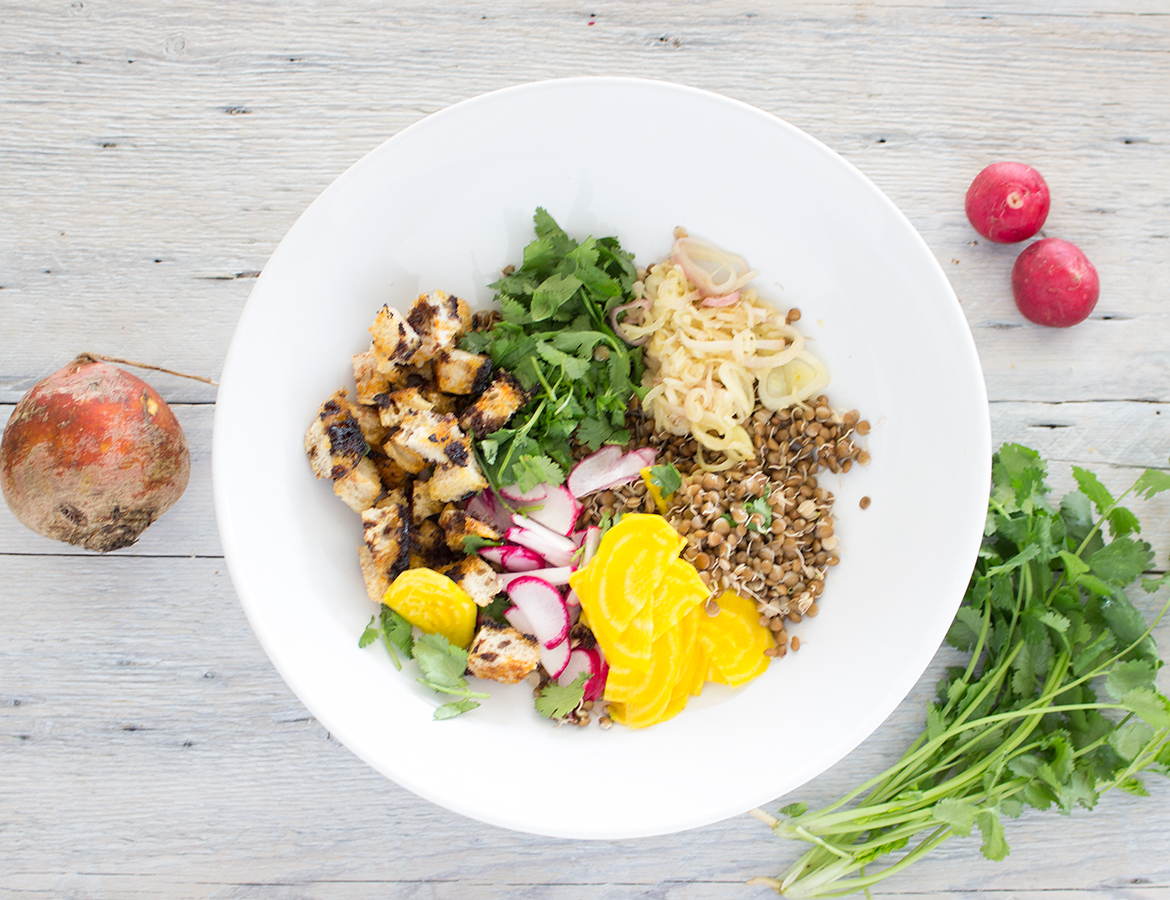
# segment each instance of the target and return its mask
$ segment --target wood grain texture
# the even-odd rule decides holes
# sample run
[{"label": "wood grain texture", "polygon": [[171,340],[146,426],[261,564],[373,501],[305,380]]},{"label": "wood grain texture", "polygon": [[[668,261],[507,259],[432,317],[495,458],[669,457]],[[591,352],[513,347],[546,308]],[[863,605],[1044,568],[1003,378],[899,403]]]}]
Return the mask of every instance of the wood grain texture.
[{"label": "wood grain texture", "polygon": [[[1170,444],[1170,13],[1163,0],[1074,0],[1055,13],[1050,2],[680,2],[570,4],[535,0],[465,3],[178,2],[29,0],[0,7],[0,405],[0,421],[33,383],[87,348],[215,377],[254,277],[300,212],[345,168],[402,128],[458,100],[523,81],[586,74],[623,74],[674,80],[725,93],[783,117],[827,143],[874,180],[917,227],[951,279],[977,342],[990,393],[995,441],[1020,440],[1049,456],[1057,494],[1071,487],[1068,464],[1086,465],[1117,489],[1147,466],[1167,467]],[[283,685],[250,632],[223,568],[211,501],[209,455],[214,388],[160,374],[147,377],[175,407],[193,448],[189,492],[133,547],[102,558],[27,533],[5,508],[0,516],[0,897],[433,898],[708,898],[772,896],[742,881],[778,871],[795,854],[747,816],[666,838],[592,844],[536,838],[482,826],[421,801],[376,774],[330,738]],[[1170,897],[1170,784],[1151,779],[1151,799],[1109,795],[1091,815],[1027,815],[1008,826],[1013,855],[1001,865],[982,860],[973,841],[956,841],[883,886],[883,896],[1058,900]],[[1055,198],[1045,234],[1076,241],[1099,268],[1104,292],[1092,319],[1072,330],[1045,330],[1022,321],[1010,300],[1009,273],[1017,249],[979,241],[962,214],[962,193],[978,168],[1001,157],[1024,159],[1044,172]],[[944,649],[899,710],[860,749],[797,794],[822,803],[891,762],[921,725],[922,705],[950,657]],[[1170,549],[1170,499],[1135,505],[1163,569]]]}]

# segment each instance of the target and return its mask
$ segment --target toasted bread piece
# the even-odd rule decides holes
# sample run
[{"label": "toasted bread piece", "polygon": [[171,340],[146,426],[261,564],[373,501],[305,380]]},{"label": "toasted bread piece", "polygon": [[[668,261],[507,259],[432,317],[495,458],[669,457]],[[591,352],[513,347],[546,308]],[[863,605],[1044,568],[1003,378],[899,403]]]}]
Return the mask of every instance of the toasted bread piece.
[{"label": "toasted bread piece", "polygon": [[420,294],[407,315],[407,322],[420,338],[420,343],[409,361],[415,365],[434,359],[440,352],[454,348],[458,338],[469,329],[471,322],[470,308],[466,302],[439,289],[428,294]]},{"label": "toasted bread piece", "polygon": [[516,411],[528,403],[529,395],[511,373],[497,371],[490,385],[476,401],[464,411],[459,420],[462,429],[477,438],[481,438],[503,427]]},{"label": "toasted bread piece", "polygon": [[428,493],[436,501],[453,502],[465,499],[489,486],[474,456],[469,456],[466,464],[461,466],[450,463],[436,466],[429,482]]},{"label": "toasted bread piece", "polygon": [[373,338],[373,348],[377,370],[391,380],[398,376],[402,366],[406,365],[418,350],[421,344],[420,337],[406,319],[396,310],[385,304],[377,314],[374,323],[369,330]]},{"label": "toasted bread piece", "polygon": [[352,403],[347,398],[347,389],[342,388],[322,404],[305,437],[305,448],[316,477],[338,479],[355,467],[368,451],[369,447],[363,434]]},{"label": "toasted bread piece", "polygon": [[464,466],[471,457],[470,441],[461,431],[454,414],[440,415],[428,410],[411,413],[404,417],[393,439],[398,445],[415,453],[432,463],[440,464],[451,463]]},{"label": "toasted bread piece", "polygon": [[371,447],[378,447],[383,443],[389,430],[380,420],[378,409],[372,406],[356,404],[351,404],[352,413],[357,420],[363,436]]},{"label": "toasted bread piece", "polygon": [[440,354],[435,360],[435,373],[437,386],[443,392],[460,395],[473,395],[481,393],[488,385],[492,371],[492,360],[486,355],[467,352],[457,348],[453,348]]},{"label": "toasted bread piece", "polygon": [[388,428],[400,426],[406,417],[415,413],[433,410],[433,403],[423,392],[419,387],[405,387],[380,396],[379,401],[379,415],[381,423]]},{"label": "toasted bread piece", "polygon": [[402,490],[391,493],[394,502],[372,509],[365,510],[362,514],[365,544],[369,551],[375,567],[391,581],[407,567],[409,561],[410,543],[410,532],[407,505]]},{"label": "toasted bread piece", "polygon": [[432,406],[434,412],[441,415],[457,413],[458,405],[458,398],[453,395],[444,393],[432,384],[423,386],[419,388],[420,393]]},{"label": "toasted bread piece", "polygon": [[386,592],[390,587],[390,581],[374,562],[369,548],[363,543],[359,548],[359,557],[363,578],[369,598],[376,603],[381,603]]},{"label": "toasted bread piece", "polygon": [[448,501],[434,498],[431,493],[429,481],[420,481],[416,480],[413,485],[412,506],[412,519],[416,523],[440,514]]},{"label": "toasted bread piece", "polygon": [[371,453],[370,458],[377,469],[384,488],[389,491],[404,487],[410,479],[410,474],[392,459],[379,453]]},{"label": "toasted bread piece", "polygon": [[445,570],[445,574],[471,596],[478,606],[485,607],[505,588],[498,573],[478,555],[467,555]]},{"label": "toasted bread piece", "polygon": [[401,428],[396,427],[389,430],[387,440],[383,445],[383,450],[386,456],[402,469],[411,474],[417,474],[423,471],[428,465],[428,461],[418,454],[403,445],[399,438],[401,434]]},{"label": "toasted bread piece", "polygon": [[378,358],[372,343],[370,349],[360,354],[354,355],[352,359],[354,375],[357,388],[357,400],[360,405],[376,405],[378,395],[386,393],[391,389],[388,379],[378,369]]},{"label": "toasted bread piece", "polygon": [[446,541],[449,548],[461,552],[465,551],[464,540],[467,536],[476,535],[487,540],[498,541],[502,539],[502,534],[491,525],[481,521],[456,507],[452,504],[448,504],[439,518],[439,524],[446,536]]},{"label": "toasted bread piece", "polygon": [[334,481],[334,491],[350,508],[359,513],[372,507],[384,490],[376,467],[370,457],[363,457],[356,466]]},{"label": "toasted bread piece", "polygon": [[476,677],[511,684],[518,683],[534,670],[539,662],[539,648],[534,638],[523,634],[511,627],[488,621],[483,624],[473,640],[468,655],[467,672]]}]

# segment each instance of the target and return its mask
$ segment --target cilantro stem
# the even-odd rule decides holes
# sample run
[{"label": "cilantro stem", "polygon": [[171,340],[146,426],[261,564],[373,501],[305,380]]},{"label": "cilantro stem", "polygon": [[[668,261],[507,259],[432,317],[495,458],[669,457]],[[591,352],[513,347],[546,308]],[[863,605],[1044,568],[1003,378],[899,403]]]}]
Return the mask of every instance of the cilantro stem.
[{"label": "cilantro stem", "polygon": [[451,688],[437,684],[424,678],[417,678],[418,682],[438,692],[446,694],[459,696],[465,698],[473,698],[480,699],[489,698],[491,694],[485,693],[473,692],[465,688]]}]

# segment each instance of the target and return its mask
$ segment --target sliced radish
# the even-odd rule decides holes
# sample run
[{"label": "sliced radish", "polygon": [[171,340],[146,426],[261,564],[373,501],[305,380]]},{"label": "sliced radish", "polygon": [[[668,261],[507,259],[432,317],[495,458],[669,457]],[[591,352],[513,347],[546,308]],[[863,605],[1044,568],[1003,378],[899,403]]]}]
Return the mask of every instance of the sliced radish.
[{"label": "sliced radish", "polygon": [[507,530],[506,537],[509,541],[531,549],[542,556],[553,566],[566,566],[571,564],[573,555],[577,548],[568,537],[556,533],[545,526],[517,513],[514,517],[515,525]]},{"label": "sliced radish", "polygon": [[537,570],[548,567],[545,559],[527,546],[513,545],[506,545],[501,564],[508,572],[524,572]]},{"label": "sliced radish", "polygon": [[478,552],[481,557],[489,562],[502,566],[504,565],[504,557],[508,550],[511,549],[508,545],[501,545],[497,546],[487,546],[479,548]]},{"label": "sliced radish", "polygon": [[532,626],[534,635],[544,648],[551,649],[566,639],[570,628],[568,612],[560,592],[545,580],[525,574],[510,581],[506,589],[509,598],[524,614]]},{"label": "sliced radish", "polygon": [[466,513],[486,523],[492,524],[499,531],[504,531],[512,525],[511,513],[491,489],[486,489],[470,499],[465,508]]},{"label": "sliced radish", "polygon": [[516,485],[500,487],[500,495],[511,504],[525,506],[543,502],[546,498],[548,491],[552,486],[548,484],[538,484],[526,492],[522,492]]},{"label": "sliced radish", "polygon": [[644,462],[644,467],[648,467],[654,465],[657,457],[657,451],[653,448],[647,447],[631,451],[632,455],[639,456]]},{"label": "sliced radish", "polygon": [[565,598],[566,606],[570,608],[570,612],[571,614],[574,607],[579,608],[580,604],[580,600],[574,589],[573,591],[571,588]]},{"label": "sliced radish", "polygon": [[575,626],[579,621],[581,614],[581,608],[579,604],[574,605],[570,605],[567,603],[566,605],[569,612],[570,622],[570,627]]},{"label": "sliced radish", "polygon": [[539,578],[555,586],[567,585],[573,570],[569,567],[558,567],[556,568],[546,568],[521,572],[512,572],[504,573],[500,577],[505,587],[513,580],[520,577],[534,577]]},{"label": "sliced radish", "polygon": [[583,551],[578,567],[582,567],[590,562],[596,554],[600,544],[602,536],[600,527],[595,526],[590,526],[587,530],[581,545]]},{"label": "sliced radish", "polygon": [[555,681],[563,672],[571,657],[570,642],[566,639],[551,648],[540,647],[541,663]]},{"label": "sliced radish", "polygon": [[572,650],[567,664],[558,678],[558,683],[562,686],[570,685],[583,672],[589,673],[590,677],[584,684],[583,700],[600,700],[603,695],[606,675],[601,655],[594,649],[577,648]]},{"label": "sliced radish", "polygon": [[583,509],[583,505],[577,500],[567,488],[562,486],[550,486],[542,505],[529,511],[527,515],[530,519],[539,522],[558,534],[567,536],[571,533]]},{"label": "sliced radish", "polygon": [[525,634],[535,637],[533,629],[531,624],[518,607],[514,606],[504,611],[503,615],[510,625],[518,631]]},{"label": "sliced radish", "polygon": [[577,498],[635,480],[640,474],[641,469],[652,463],[657,451],[648,448],[624,454],[619,446],[609,445],[581,460],[570,473],[567,482],[568,489]]}]

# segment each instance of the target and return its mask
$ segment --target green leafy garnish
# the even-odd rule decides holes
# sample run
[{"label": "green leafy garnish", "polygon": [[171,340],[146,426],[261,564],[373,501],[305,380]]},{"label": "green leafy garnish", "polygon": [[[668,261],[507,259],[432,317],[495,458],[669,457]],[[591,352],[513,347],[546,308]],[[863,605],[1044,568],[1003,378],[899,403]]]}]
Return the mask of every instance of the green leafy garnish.
[{"label": "green leafy garnish", "polygon": [[476,553],[482,547],[500,546],[503,542],[488,539],[479,535],[472,534],[463,536],[463,545],[464,553],[468,555]]},{"label": "green leafy garnish", "polygon": [[534,700],[537,712],[549,718],[557,719],[566,717],[578,709],[583,701],[584,687],[591,677],[589,672],[581,672],[570,685],[561,686],[551,682],[539,691],[539,696]]},{"label": "green leafy garnish", "polygon": [[[1001,816],[1018,817],[1025,805],[1069,813],[1078,805],[1090,810],[1113,787],[1143,796],[1147,793],[1137,774],[1146,770],[1170,776],[1170,700],[1156,689],[1155,676],[1161,666],[1147,621],[1122,592],[1148,568],[1153,557],[1148,544],[1130,537],[1141,529],[1135,515],[1120,504],[1130,493],[1149,498],[1170,488],[1170,475],[1149,469],[1123,494],[1115,499],[1094,474],[1074,467],[1077,488],[1054,510],[1047,500],[1046,465],[1034,450],[1008,443],[995,456],[985,538],[965,596],[946,638],[952,646],[969,654],[966,665],[949,669],[926,713],[926,728],[897,764],[821,810],[808,812],[802,803],[786,806],[783,820],[758,811],[777,835],[814,845],[780,877],[755,879],[790,897],[835,897],[868,889],[948,839],[979,831],[983,855],[1000,861],[1009,851]],[[878,871],[872,864],[911,845],[915,846]],[[1142,582],[1150,592],[1170,583],[1164,576]]]},{"label": "green leafy garnish", "polygon": [[[754,498],[744,504],[744,509],[748,516],[747,528],[761,534],[765,534],[770,531],[773,519],[772,507],[767,503],[767,496]],[[763,520],[759,523],[753,523],[750,518],[758,513]]]},{"label": "green leafy garnish", "polygon": [[414,644],[413,655],[423,674],[416,680],[439,693],[458,696],[459,700],[445,704],[437,708],[434,715],[434,719],[447,719],[479,707],[477,699],[485,699],[491,695],[472,691],[464,676],[467,665],[467,651],[454,645],[443,634],[424,634]]},{"label": "green leafy garnish", "polygon": [[651,483],[658,488],[663,500],[668,500],[682,485],[682,475],[672,463],[666,463],[650,467],[649,474]]},{"label": "green leafy garnish", "polygon": [[630,397],[640,392],[643,369],[641,349],[629,346],[611,328],[607,317],[616,306],[631,302],[636,274],[632,254],[623,251],[615,238],[587,238],[580,243],[570,238],[544,209],[537,208],[534,218],[536,239],[525,248],[523,264],[494,283],[503,319],[487,331],[469,333],[460,341],[464,350],[489,354],[497,367],[512,372],[533,397],[508,425],[475,443],[482,468],[495,486],[517,484],[523,491],[543,482],[560,484],[571,465],[574,439],[594,450],[607,443],[625,445],[630,439],[624,421]]},{"label": "green leafy garnish", "polygon": [[410,623],[388,606],[383,604],[379,615],[372,616],[370,621],[359,638],[359,648],[365,648],[381,637],[396,669],[401,670],[402,663],[398,655],[400,651],[408,660],[412,657],[413,633]]},{"label": "green leafy garnish", "polygon": [[479,612],[482,617],[505,625],[509,624],[502,614],[513,605],[511,601],[506,594],[500,594],[492,600],[488,606],[481,608]]}]

